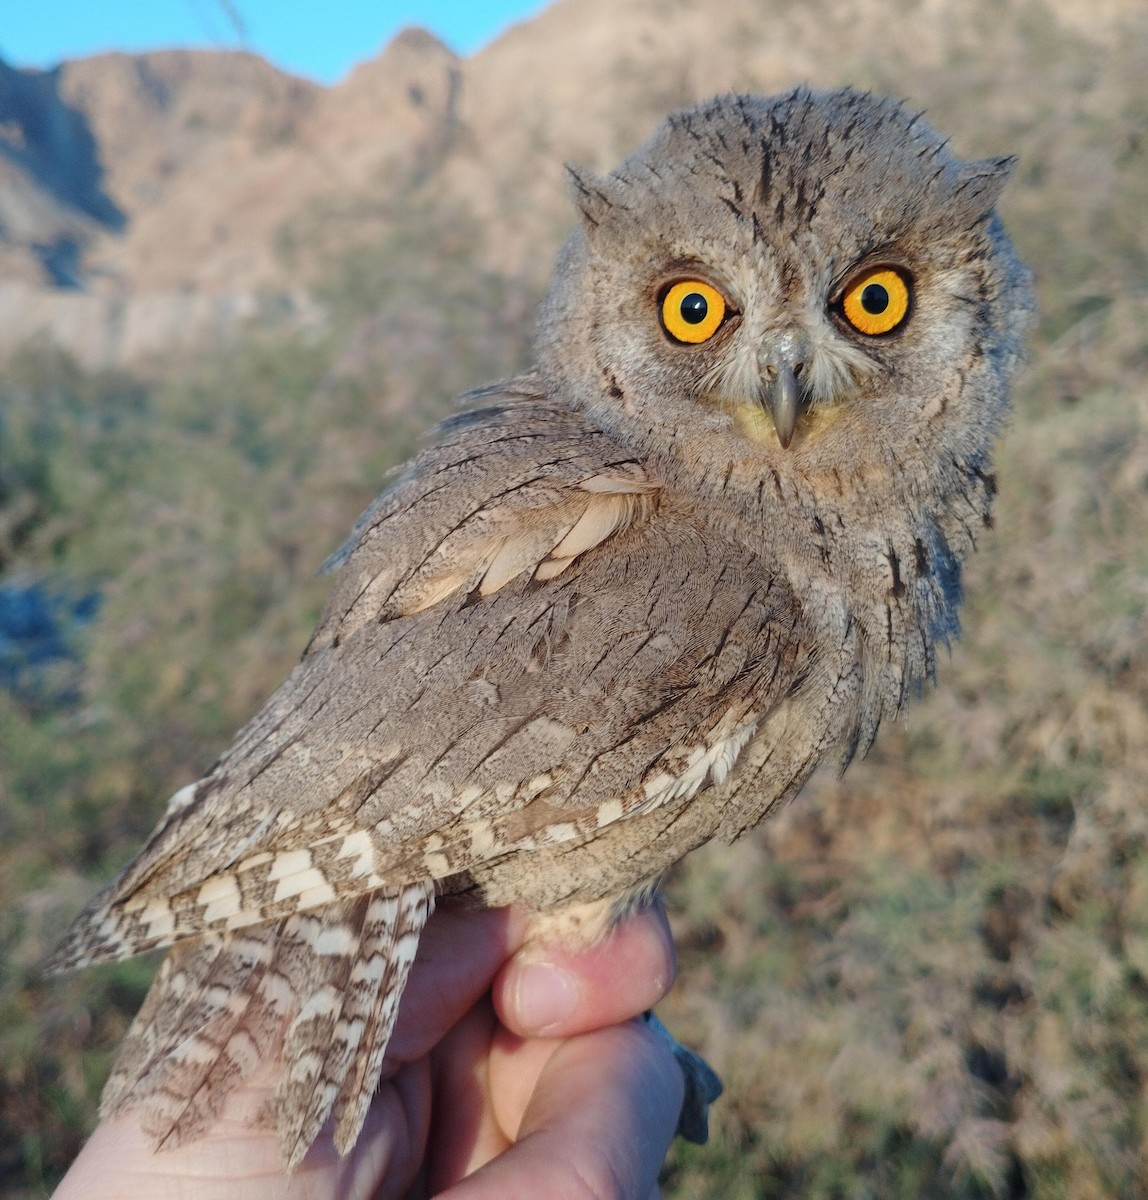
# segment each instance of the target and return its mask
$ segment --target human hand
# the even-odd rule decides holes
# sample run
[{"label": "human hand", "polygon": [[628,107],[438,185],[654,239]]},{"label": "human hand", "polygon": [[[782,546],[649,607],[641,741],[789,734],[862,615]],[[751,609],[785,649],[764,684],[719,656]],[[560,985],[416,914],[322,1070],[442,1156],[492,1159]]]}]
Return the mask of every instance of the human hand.
[{"label": "human hand", "polygon": [[602,943],[579,954],[526,942],[526,921],[513,911],[467,911],[444,904],[427,926],[405,991],[382,1082],[355,1147],[342,1159],[325,1131],[288,1180],[274,1130],[249,1124],[267,1102],[279,1068],[273,1061],[229,1097],[212,1128],[177,1148],[156,1153],[131,1112],[99,1126],[61,1183],[54,1200],[133,1200],[222,1200],[240,1195],[246,1200],[379,1200],[435,1196],[458,1200],[512,1200],[561,1195],[587,1200],[650,1200],[682,1106],[682,1075],[665,1042],[632,1018],[662,999],[674,976],[673,946],[661,908],[645,909],[622,924]]}]

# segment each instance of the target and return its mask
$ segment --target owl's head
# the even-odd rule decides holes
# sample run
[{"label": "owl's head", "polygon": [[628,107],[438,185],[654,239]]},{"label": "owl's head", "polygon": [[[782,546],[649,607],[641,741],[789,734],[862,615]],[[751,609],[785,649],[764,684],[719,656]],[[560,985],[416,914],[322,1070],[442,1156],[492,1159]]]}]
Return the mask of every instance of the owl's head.
[{"label": "owl's head", "polygon": [[919,447],[933,430],[970,449],[988,444],[1000,425],[1031,302],[1027,272],[1019,265],[993,211],[1012,160],[961,161],[919,116],[895,102],[848,90],[816,93],[801,89],[780,97],[729,96],[671,116],[645,145],[604,179],[571,170],[573,191],[583,221],[561,257],[539,326],[538,361],[546,379],[618,437],[660,454],[700,456],[711,463],[745,454],[781,467],[838,467],[910,441]]}]

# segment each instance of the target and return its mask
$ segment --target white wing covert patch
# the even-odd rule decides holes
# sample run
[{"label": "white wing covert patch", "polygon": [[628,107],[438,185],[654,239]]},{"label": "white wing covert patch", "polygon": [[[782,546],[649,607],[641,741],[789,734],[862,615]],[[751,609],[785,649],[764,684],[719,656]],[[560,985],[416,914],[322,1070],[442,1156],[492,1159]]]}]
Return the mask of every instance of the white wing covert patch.
[{"label": "white wing covert patch", "polygon": [[[531,505],[508,503],[476,511],[434,549],[422,566],[396,590],[391,603],[399,615],[413,615],[437,605],[456,593],[490,596],[524,574],[543,582],[557,577],[579,557],[626,530],[631,524],[649,514],[660,486],[645,476],[622,471],[616,474],[600,473],[569,489],[543,488]],[[543,495],[550,503],[538,502]]]}]

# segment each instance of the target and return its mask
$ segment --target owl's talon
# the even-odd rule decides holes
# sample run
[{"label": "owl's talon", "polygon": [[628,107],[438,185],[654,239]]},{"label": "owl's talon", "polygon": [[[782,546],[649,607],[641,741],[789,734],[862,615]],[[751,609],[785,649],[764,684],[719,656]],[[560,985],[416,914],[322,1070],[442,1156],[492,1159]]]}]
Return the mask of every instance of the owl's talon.
[{"label": "owl's talon", "polygon": [[685,1086],[685,1092],[676,1130],[677,1135],[694,1144],[703,1145],[708,1141],[708,1107],[722,1094],[723,1086],[719,1077],[700,1055],[679,1043],[653,1012],[649,1011],[643,1015],[649,1027],[668,1044],[683,1075]]}]

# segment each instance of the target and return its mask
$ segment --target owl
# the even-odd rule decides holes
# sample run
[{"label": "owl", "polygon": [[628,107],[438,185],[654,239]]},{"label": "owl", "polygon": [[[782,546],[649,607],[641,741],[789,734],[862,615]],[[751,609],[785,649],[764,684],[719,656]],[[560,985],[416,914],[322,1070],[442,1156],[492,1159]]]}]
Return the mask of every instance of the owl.
[{"label": "owl", "polygon": [[962,564],[989,522],[995,486],[991,460],[1031,308],[1030,286],[994,211],[1012,160],[961,161],[915,111],[859,92],[797,90],[779,97],[726,96],[676,114],[609,176],[569,172],[580,223],[561,255],[539,318],[534,368],[474,394],[361,518],[342,552],[332,596],[298,667],[203,778],[177,792],[141,854],[79,915],[53,962],[60,969],[171,947],[103,1094],[105,1116],[136,1106],[156,1143],[173,1144],[203,1129],[235,1082],[270,1053],[283,1056],[274,1109],[286,1163],[296,1165],[328,1119],[344,1152],[360,1132],[422,929],[439,896],[531,910],[539,936],[597,938],[694,846],[739,837],[793,797],[819,762],[844,767],[934,674],[938,649],[957,633]]}]

